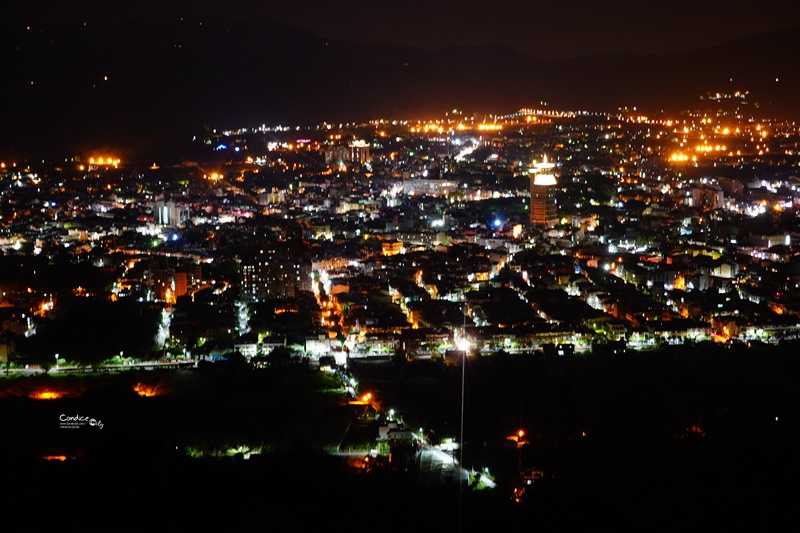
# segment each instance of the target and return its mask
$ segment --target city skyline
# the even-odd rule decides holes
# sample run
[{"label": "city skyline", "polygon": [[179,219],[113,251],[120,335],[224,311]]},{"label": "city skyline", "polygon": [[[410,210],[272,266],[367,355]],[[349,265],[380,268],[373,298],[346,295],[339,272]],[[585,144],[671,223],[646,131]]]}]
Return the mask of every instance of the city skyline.
[{"label": "city skyline", "polygon": [[658,9],[630,2],[514,5],[508,2],[368,3],[157,3],[146,0],[131,4],[32,2],[18,18],[1,21],[9,68],[2,89],[8,105],[0,145],[0,403],[4,411],[0,461],[8,480],[2,504],[31,531],[62,529],[68,520],[85,531],[143,531],[156,525],[178,530],[297,531],[344,528],[353,531],[551,530],[779,530],[796,525],[797,444],[800,440],[800,176],[800,106],[796,60],[800,28],[778,29],[781,20],[797,20],[792,5],[676,2]]},{"label": "city skyline", "polygon": [[[382,515],[386,501],[399,502],[402,517],[471,524],[628,525],[665,512],[662,523],[782,524],[794,516],[792,502],[760,497],[764,477],[776,488],[794,475],[798,422],[795,349],[800,333],[798,238],[800,131],[791,121],[758,122],[743,112],[742,94],[714,95],[715,113],[701,112],[676,120],[527,109],[487,122],[457,115],[450,121],[419,121],[209,131],[197,136],[193,162],[158,165],[106,154],[3,167],[0,182],[0,275],[2,326],[0,399],[8,409],[3,458],[27,471],[18,478],[33,485],[65,483],[65,475],[105,472],[114,477],[98,495],[79,491],[59,497],[62,504],[101,502],[102,531],[118,518],[118,486],[139,494],[158,479],[159,498],[217,491],[249,478],[269,479],[269,488],[223,494],[236,513],[181,507],[176,520],[203,523],[208,518],[268,526],[299,497],[332,512],[356,501]],[[531,171],[537,165],[556,204],[545,194],[543,226],[531,221]],[[28,491],[11,489],[11,505],[42,505]],[[750,457],[770,457],[764,470],[739,468]],[[374,530],[375,520],[360,514],[353,527]],[[577,505],[592,513],[568,513]]]}]

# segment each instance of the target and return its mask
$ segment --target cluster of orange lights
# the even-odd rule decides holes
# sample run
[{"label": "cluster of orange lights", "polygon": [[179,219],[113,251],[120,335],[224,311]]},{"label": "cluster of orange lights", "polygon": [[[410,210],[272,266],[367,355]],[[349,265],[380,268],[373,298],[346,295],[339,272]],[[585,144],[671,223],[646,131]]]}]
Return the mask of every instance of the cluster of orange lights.
[{"label": "cluster of orange lights", "polygon": [[443,126],[436,124],[428,124],[418,127],[414,127],[410,128],[410,133],[429,133],[433,132],[436,133],[440,133],[440,134],[445,132],[445,128]]},{"label": "cluster of orange lights", "polygon": [[54,303],[52,300],[48,300],[41,303],[39,307],[39,315],[44,317],[47,313],[52,311],[54,307]]},{"label": "cluster of orange lights", "polygon": [[[57,400],[78,395],[81,391],[71,391],[67,392],[63,390],[56,390],[48,388],[30,391],[27,395],[30,398],[38,400]],[[137,383],[132,389],[141,397],[152,397],[164,395],[165,393],[158,385],[149,385],[141,383]]]},{"label": "cluster of orange lights", "polygon": [[92,157],[88,160],[90,165],[113,167],[118,167],[120,163],[120,159],[116,158],[108,157]]},{"label": "cluster of orange lights", "polygon": [[701,152],[716,152],[728,150],[725,145],[716,145],[712,146],[712,145],[705,144],[703,145],[699,145],[696,147],[696,151]]},{"label": "cluster of orange lights", "polygon": [[367,393],[363,395],[362,394],[361,398],[348,402],[352,405],[370,405],[373,397],[371,393]]},{"label": "cluster of orange lights", "polygon": [[[447,124],[433,123],[428,123],[409,128],[410,133],[437,133],[442,134],[453,129],[451,125]],[[500,124],[492,123],[482,123],[473,127],[479,131],[500,131],[504,127]],[[466,125],[463,123],[458,123],[455,127],[456,130],[461,131],[465,131],[471,129],[471,126]]]}]

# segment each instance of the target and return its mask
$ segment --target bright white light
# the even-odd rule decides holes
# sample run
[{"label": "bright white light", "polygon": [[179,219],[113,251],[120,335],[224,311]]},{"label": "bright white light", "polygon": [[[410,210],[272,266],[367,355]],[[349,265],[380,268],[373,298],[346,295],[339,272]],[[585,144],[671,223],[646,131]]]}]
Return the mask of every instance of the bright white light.
[{"label": "bright white light", "polygon": [[[442,463],[451,464],[456,464],[455,458],[451,455],[449,455],[438,449],[433,449],[433,453]],[[442,447],[444,450],[444,445]]]},{"label": "bright white light", "polygon": [[480,479],[482,483],[491,488],[495,488],[496,486],[495,482],[488,477],[484,474],[481,474],[481,475]]},{"label": "bright white light", "polygon": [[545,186],[551,186],[556,185],[556,179],[554,175],[550,174],[537,174],[534,179],[534,185]]}]

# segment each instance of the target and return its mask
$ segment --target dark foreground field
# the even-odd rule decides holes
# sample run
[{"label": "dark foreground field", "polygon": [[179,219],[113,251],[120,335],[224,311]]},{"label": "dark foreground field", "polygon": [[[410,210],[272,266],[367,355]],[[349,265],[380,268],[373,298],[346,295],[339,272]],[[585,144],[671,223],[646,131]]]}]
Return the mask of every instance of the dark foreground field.
[{"label": "dark foreground field", "polygon": [[[304,531],[316,526],[349,531],[477,531],[502,528],[649,531],[794,531],[799,519],[796,482],[800,469],[798,454],[798,362],[793,351],[693,350],[633,355],[610,359],[592,357],[550,361],[539,355],[525,358],[502,355],[470,361],[465,368],[426,364],[360,368],[361,385],[373,388],[384,407],[397,406],[413,426],[424,426],[431,436],[459,435],[464,384],[464,466],[487,465],[497,474],[498,489],[474,493],[454,483],[421,488],[415,472],[364,471],[350,467],[346,458],[331,456],[310,442],[279,446],[308,411],[340,405],[341,399],[318,375],[300,367],[268,373],[208,369],[184,374],[96,376],[74,383],[80,394],[56,400],[32,400],[31,391],[41,383],[5,380],[0,405],[0,473],[3,479],[1,501],[6,511],[22,518],[30,532],[75,525],[82,531],[184,530],[259,531]],[[510,496],[519,464],[543,470],[543,477],[529,486],[518,504]],[[132,391],[137,382],[160,388],[168,394],[144,398]],[[99,426],[63,427],[61,417],[92,417]],[[519,449],[505,438],[517,428],[524,427],[529,440]],[[232,447],[261,450],[261,454],[220,456]],[[59,379],[41,378],[51,389],[59,389]]]}]

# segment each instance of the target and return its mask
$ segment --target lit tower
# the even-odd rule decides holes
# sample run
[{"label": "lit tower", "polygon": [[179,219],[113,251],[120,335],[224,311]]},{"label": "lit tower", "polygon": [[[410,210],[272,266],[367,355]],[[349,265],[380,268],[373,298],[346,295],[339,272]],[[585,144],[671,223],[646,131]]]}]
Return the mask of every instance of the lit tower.
[{"label": "lit tower", "polygon": [[545,155],[543,162],[539,163],[534,162],[534,168],[528,171],[531,173],[531,190],[530,221],[535,225],[551,228],[558,222],[556,207],[555,190],[556,180],[555,176],[552,172],[555,165],[554,163],[549,163]]}]

